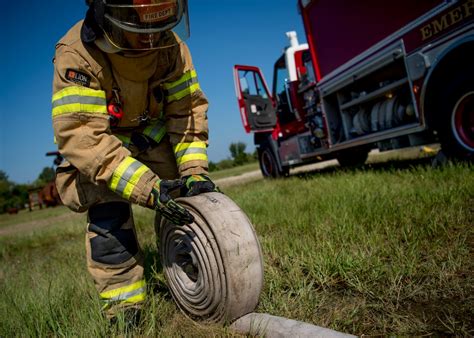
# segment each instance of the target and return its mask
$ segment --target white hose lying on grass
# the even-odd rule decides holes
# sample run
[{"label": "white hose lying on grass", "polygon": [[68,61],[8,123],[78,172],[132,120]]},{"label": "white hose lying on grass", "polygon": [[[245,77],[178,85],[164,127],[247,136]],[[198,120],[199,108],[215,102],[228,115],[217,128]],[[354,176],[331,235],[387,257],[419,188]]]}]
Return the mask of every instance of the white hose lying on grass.
[{"label": "white hose lying on grass", "polygon": [[262,313],[250,313],[236,320],[230,327],[234,330],[238,332],[247,334],[251,336],[264,337],[300,337],[298,338],[307,337],[341,338],[355,337],[355,336],[306,323],[285,318]]},{"label": "white hose lying on grass", "polygon": [[263,283],[263,260],[260,246],[253,227],[244,212],[229,197],[219,193],[207,193],[192,197],[176,199],[177,201],[192,213],[196,221],[190,225],[176,226],[165,220],[161,222],[160,250],[163,269],[173,297],[180,309],[191,318],[205,321],[227,323],[253,311],[257,306]]}]

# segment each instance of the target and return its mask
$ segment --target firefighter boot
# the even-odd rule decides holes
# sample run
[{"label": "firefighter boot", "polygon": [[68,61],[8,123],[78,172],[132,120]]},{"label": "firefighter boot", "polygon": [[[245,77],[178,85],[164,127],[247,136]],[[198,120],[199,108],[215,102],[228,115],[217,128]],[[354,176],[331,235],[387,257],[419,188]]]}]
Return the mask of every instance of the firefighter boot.
[{"label": "firefighter boot", "polygon": [[88,216],[89,221],[86,239],[88,269],[93,278],[103,304],[103,309],[108,318],[112,318],[120,311],[133,308],[139,309],[146,296],[146,286],[143,274],[143,255],[137,241],[130,204],[123,202],[108,202],[93,206],[89,209]]}]

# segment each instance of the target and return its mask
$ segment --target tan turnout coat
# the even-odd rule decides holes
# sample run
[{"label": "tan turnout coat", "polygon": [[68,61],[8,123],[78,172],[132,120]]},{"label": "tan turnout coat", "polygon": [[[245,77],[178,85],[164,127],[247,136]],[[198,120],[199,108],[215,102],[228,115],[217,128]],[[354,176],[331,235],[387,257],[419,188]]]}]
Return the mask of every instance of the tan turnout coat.
[{"label": "tan turnout coat", "polygon": [[[173,150],[178,171],[181,176],[206,173],[208,165],[206,150],[208,138],[207,110],[208,104],[206,97],[200,89],[189,51],[185,43],[181,43],[176,46],[142,53],[125,55],[104,53],[94,44],[84,44],[80,38],[81,20],[57,43],[54,64],[53,97],[53,124],[55,138],[60,152],[67,160],[58,171],[58,190],[67,205],[69,200],[68,193],[76,196],[77,192],[69,191],[81,185],[78,178],[94,185],[106,185],[112,191],[131,202],[145,205],[154,183],[158,178],[156,173],[134,157],[132,133],[144,134],[158,144],[164,140],[170,143]],[[118,97],[125,114],[116,127],[111,126],[106,106],[116,98],[114,90],[118,91]],[[80,204],[71,208],[83,212]]]}]

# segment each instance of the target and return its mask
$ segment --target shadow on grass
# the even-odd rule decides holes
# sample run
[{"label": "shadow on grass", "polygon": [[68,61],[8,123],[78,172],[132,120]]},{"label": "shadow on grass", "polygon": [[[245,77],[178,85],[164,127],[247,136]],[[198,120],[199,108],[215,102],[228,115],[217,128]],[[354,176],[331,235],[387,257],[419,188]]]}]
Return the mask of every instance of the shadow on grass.
[{"label": "shadow on grass", "polygon": [[148,285],[150,286],[150,290],[155,294],[159,294],[165,299],[171,299],[172,297],[166,284],[159,278],[162,273],[163,269],[160,259],[159,251],[157,250],[155,245],[148,245],[143,248],[144,260],[144,275]]},{"label": "shadow on grass", "polygon": [[401,170],[408,170],[420,167],[433,167],[433,157],[425,157],[427,158],[400,160],[391,160],[384,162],[367,163],[361,166],[355,167],[342,167],[336,164],[335,165],[302,173],[291,175],[291,177],[295,177],[305,179],[313,178],[317,175],[332,175],[340,173],[351,173],[363,171],[368,172],[387,172]]}]

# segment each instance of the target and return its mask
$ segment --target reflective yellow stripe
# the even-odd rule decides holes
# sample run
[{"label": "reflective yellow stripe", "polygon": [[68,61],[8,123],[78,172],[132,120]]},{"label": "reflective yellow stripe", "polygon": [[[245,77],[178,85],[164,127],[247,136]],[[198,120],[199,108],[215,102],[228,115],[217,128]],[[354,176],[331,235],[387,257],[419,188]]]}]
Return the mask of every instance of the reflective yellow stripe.
[{"label": "reflective yellow stripe", "polygon": [[145,300],[146,298],[146,293],[144,292],[129,298],[124,301],[124,302],[131,303],[137,303]]},{"label": "reflective yellow stripe", "polygon": [[55,117],[62,114],[78,112],[88,113],[107,114],[106,105],[106,96],[105,91],[91,89],[86,87],[72,86],[63,89],[54,94],[52,100],[52,116]]},{"label": "reflective yellow stripe", "polygon": [[112,177],[111,181],[109,183],[109,188],[114,191],[116,191],[117,186],[120,181],[121,178],[126,169],[135,161],[134,159],[130,157],[126,157],[119,165],[115,170]]},{"label": "reflective yellow stripe", "polygon": [[208,156],[205,154],[191,154],[180,157],[181,158],[177,159],[177,163],[178,165],[182,165],[183,163],[191,161],[196,160],[208,161]]},{"label": "reflective yellow stripe", "polygon": [[201,148],[205,149],[207,148],[206,143],[201,141],[196,141],[198,142],[182,143],[178,143],[178,144],[174,146],[174,150],[175,154],[179,154],[181,152],[190,148]]},{"label": "reflective yellow stripe", "polygon": [[106,106],[102,107],[95,105],[87,105],[76,103],[78,104],[72,104],[60,106],[53,109],[52,116],[55,117],[59,115],[70,113],[80,112],[85,113],[106,114]]},{"label": "reflective yellow stripe", "polygon": [[205,142],[198,141],[200,142],[182,143],[175,146],[174,149],[177,164],[180,165],[186,162],[196,160],[208,161],[207,152],[207,147]]},{"label": "reflective yellow stripe", "polygon": [[134,302],[144,300],[146,296],[146,283],[144,279],[126,286],[104,292],[100,293],[100,297],[105,300]]},{"label": "reflective yellow stripe", "polygon": [[146,172],[150,169],[140,162],[136,160],[131,157],[126,157],[119,165],[115,170],[109,183],[109,188],[113,191],[121,194],[123,198],[129,199],[134,189],[145,172]]},{"label": "reflective yellow stripe", "polygon": [[171,82],[166,83],[163,85],[164,89],[169,90],[173,88],[178,86],[186,81],[198,76],[195,70],[190,70],[192,71],[188,71],[179,79],[177,81]]},{"label": "reflective yellow stripe", "polygon": [[200,90],[200,86],[198,82],[190,87],[187,88],[173,95],[167,97],[167,101],[170,102],[182,99],[184,97],[192,94],[198,90]]},{"label": "reflective yellow stripe", "polygon": [[66,96],[75,95],[89,96],[94,97],[105,98],[105,91],[99,90],[95,90],[90,88],[79,86],[71,86],[63,89],[57,92],[53,95],[53,97],[52,101],[55,101],[62,98]]},{"label": "reflective yellow stripe", "polygon": [[163,86],[165,90],[166,96],[166,101],[170,102],[182,99],[182,98],[191,94],[195,92],[200,89],[200,86],[197,79],[197,74],[195,70],[192,70],[185,73],[179,80],[169,83],[165,83]]},{"label": "reflective yellow stripe", "polygon": [[138,183],[143,174],[147,171],[148,171],[148,169],[145,165],[141,165],[131,177],[122,193],[122,197],[123,197],[128,200],[131,197],[133,190]]},{"label": "reflective yellow stripe", "polygon": [[149,137],[158,143],[160,142],[166,133],[165,121],[160,119],[153,124],[151,124],[144,129],[143,134]]}]

